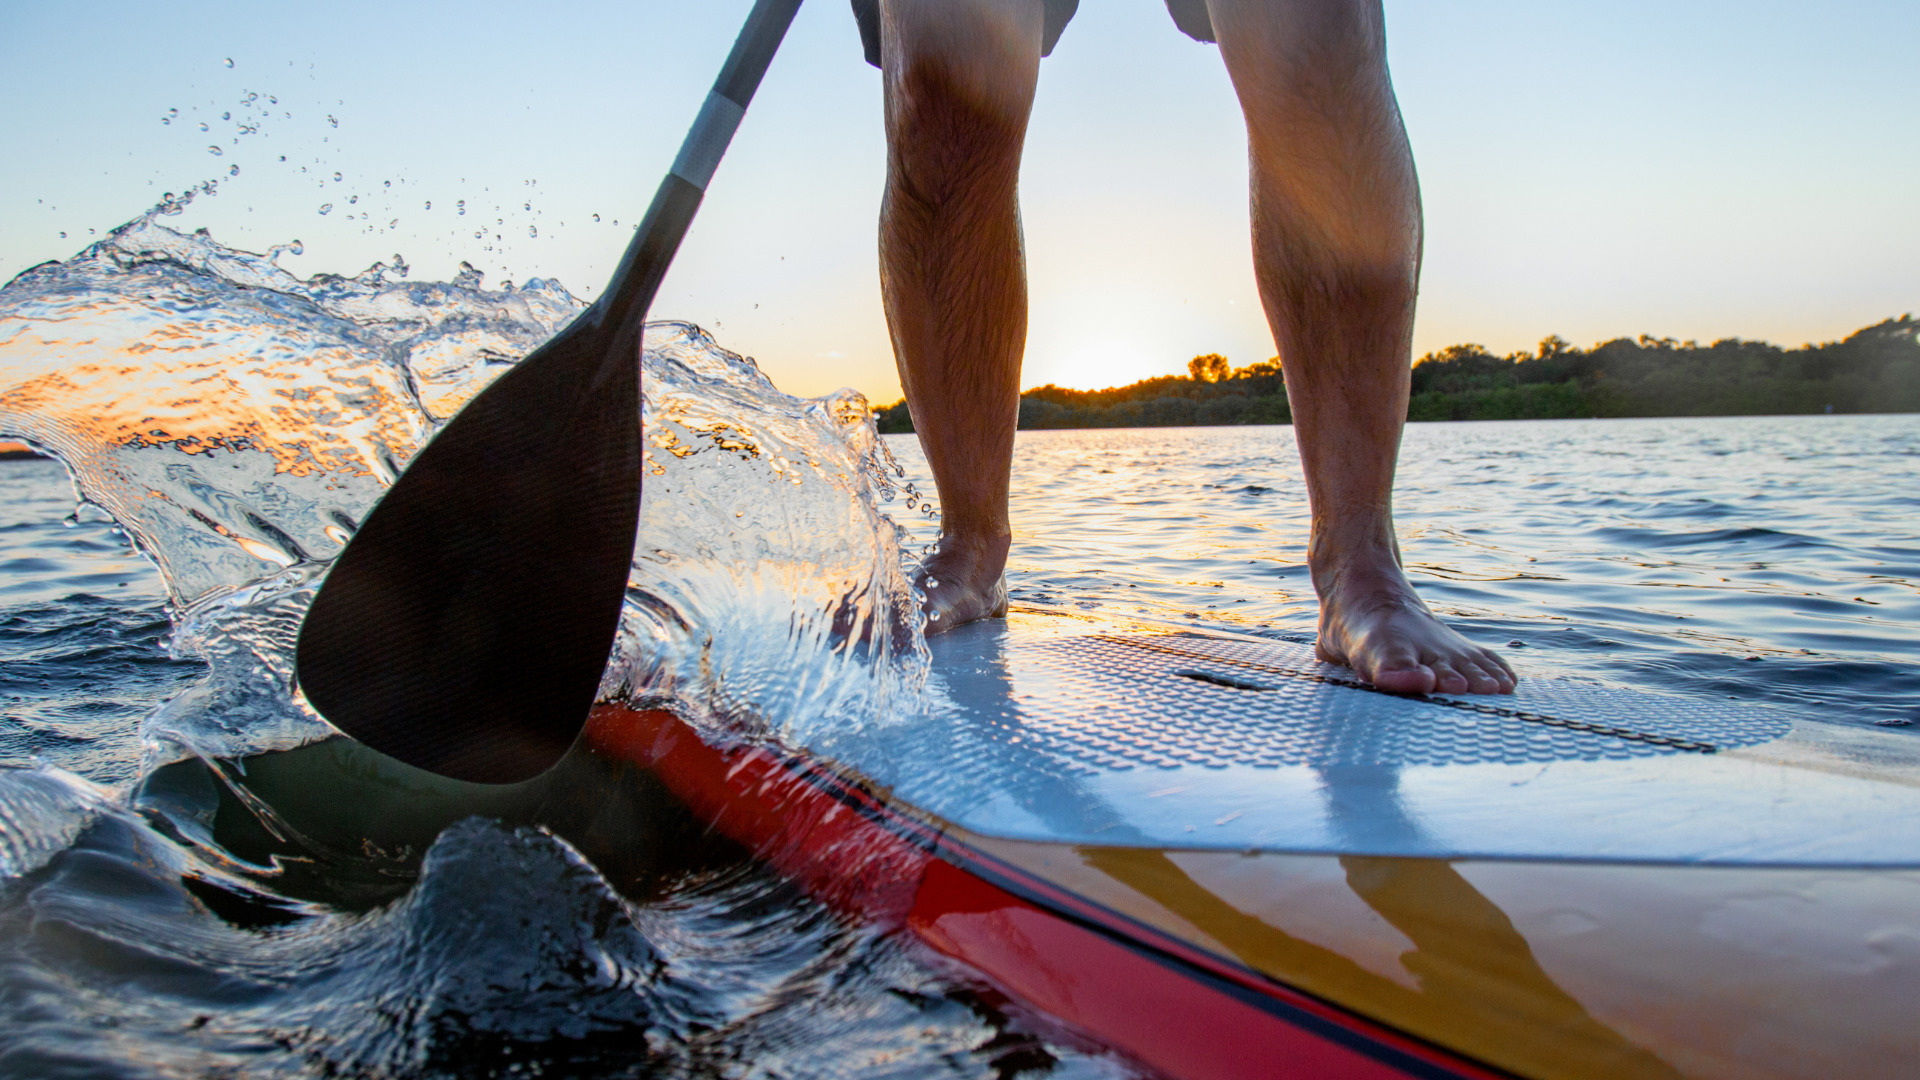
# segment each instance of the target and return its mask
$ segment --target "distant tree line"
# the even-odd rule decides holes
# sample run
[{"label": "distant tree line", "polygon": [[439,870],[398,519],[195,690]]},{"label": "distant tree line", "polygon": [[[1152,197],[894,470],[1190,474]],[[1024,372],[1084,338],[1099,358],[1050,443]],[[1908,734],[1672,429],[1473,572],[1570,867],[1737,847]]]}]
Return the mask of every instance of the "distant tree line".
[{"label": "distant tree line", "polygon": [[[1049,384],[1021,394],[1018,427],[1028,429],[1200,426],[1291,423],[1291,418],[1278,358],[1237,368],[1219,354],[1207,354],[1190,360],[1188,374],[1153,377],[1127,386],[1093,391],[1072,390]],[[910,432],[914,429],[905,400],[877,412],[876,418],[882,433]]]},{"label": "distant tree line", "polygon": [[[1765,342],[1726,338],[1708,345],[1647,336],[1615,339],[1580,351],[1556,335],[1544,339],[1535,352],[1496,357],[1477,344],[1457,345],[1421,357],[1413,366],[1410,421],[1559,418],[1920,412],[1920,320],[1904,315],[1860,330],[1842,341],[1787,350]],[[1237,368],[1216,353],[1192,359],[1186,376],[1167,375],[1105,390],[1080,391],[1045,385],[1020,396],[1020,429],[1194,426],[1291,423],[1279,358]],[[875,413],[881,432],[911,432],[912,421],[904,400]]]}]

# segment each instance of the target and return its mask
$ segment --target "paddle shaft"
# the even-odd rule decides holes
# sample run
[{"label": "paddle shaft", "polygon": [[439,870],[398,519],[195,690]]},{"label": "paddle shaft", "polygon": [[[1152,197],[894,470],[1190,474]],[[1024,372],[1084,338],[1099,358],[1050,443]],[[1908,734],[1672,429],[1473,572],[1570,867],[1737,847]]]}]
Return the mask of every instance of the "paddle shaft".
[{"label": "paddle shaft", "polygon": [[758,0],[700,114],[600,300],[473,398],[416,456],[336,559],[301,628],[296,654],[297,680],[309,703],[340,731],[407,764],[472,782],[510,784],[551,768],[576,740],[596,695],[620,618],[640,508],[641,460],[639,353],[647,310],[700,203],[707,185],[801,0]]},{"label": "paddle shaft", "polygon": [[625,333],[636,332],[701,202],[707,186],[798,8],[801,0],[757,0],[698,115],[599,303],[601,320]]}]

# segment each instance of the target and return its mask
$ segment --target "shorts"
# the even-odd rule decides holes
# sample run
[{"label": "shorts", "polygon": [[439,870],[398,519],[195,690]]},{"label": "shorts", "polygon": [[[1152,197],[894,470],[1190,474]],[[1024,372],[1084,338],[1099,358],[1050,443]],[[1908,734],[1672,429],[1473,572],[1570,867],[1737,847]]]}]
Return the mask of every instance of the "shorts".
[{"label": "shorts", "polygon": [[[1215,41],[1205,0],[1165,0],[1169,12],[1179,29],[1196,40],[1209,43]],[[881,42],[879,22],[879,0],[852,0],[852,8],[858,22],[867,62],[876,67],[881,65]],[[1045,9],[1041,56],[1049,55],[1078,6],[1078,0],[1043,0]]]}]

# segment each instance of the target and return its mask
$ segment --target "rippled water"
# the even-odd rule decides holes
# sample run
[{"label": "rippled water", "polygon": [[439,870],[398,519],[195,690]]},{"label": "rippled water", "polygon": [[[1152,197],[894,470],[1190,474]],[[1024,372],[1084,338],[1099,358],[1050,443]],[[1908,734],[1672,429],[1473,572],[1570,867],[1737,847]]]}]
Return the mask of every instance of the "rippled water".
[{"label": "rippled water", "polygon": [[[484,792],[415,775],[332,738],[287,690],[286,644],[327,559],[419,442],[483,382],[579,308],[557,284],[405,283],[388,267],[355,278],[299,282],[264,260],[144,222],[0,295],[0,430],[61,450],[90,500],[77,507],[67,467],[52,461],[0,462],[0,1074],[899,1076],[1117,1075],[1119,1063],[1068,1044],[924,950],[832,914],[694,822],[646,776],[580,760],[532,785]],[[1920,417],[1886,416],[1412,425],[1397,496],[1404,554],[1429,602],[1470,636],[1503,648],[1523,674],[1572,674],[1684,696],[1766,700],[1819,720],[1920,728]],[[925,652],[848,628],[895,626],[909,597],[895,552],[930,540],[924,462],[910,436],[876,444],[855,396],[792,400],[690,327],[663,327],[648,339],[650,488],[612,692],[673,698],[699,717],[785,729],[878,722],[913,696]],[[1304,564],[1306,508],[1289,427],[1022,433],[1015,466],[1015,599],[1128,612],[1308,641],[1316,614]]]},{"label": "rippled water", "polygon": [[[1067,1045],[923,948],[836,916],[695,823],[646,776],[580,759],[526,786],[487,790],[435,780],[333,738],[290,687],[292,634],[332,555],[428,434],[464,401],[581,306],[551,281],[486,290],[476,272],[451,283],[417,283],[385,265],[354,278],[295,279],[265,258],[164,229],[149,215],[64,263],[35,268],[0,292],[0,430],[58,452],[64,462],[0,462],[0,1043],[0,1075],[446,1075],[895,1076],[1118,1075],[1113,1059]],[[795,400],[689,325],[650,327],[645,352],[648,498],[607,693],[674,702],[692,719],[804,735],[809,724],[854,730],[914,701],[927,658],[907,616],[917,610],[881,500],[901,491],[858,394]]]},{"label": "rippled water", "polygon": [[[1920,415],[1419,423],[1407,426],[1395,496],[1404,561],[1427,602],[1475,641],[1499,647],[1522,673],[1583,675],[1624,686],[1775,702],[1824,721],[1920,725]],[[1013,481],[1014,551],[1010,584],[1015,598],[1217,623],[1257,634],[1311,641],[1317,612],[1305,562],[1308,517],[1291,427],[1021,432]],[[916,480],[926,471],[911,436],[891,437],[895,453]]]}]

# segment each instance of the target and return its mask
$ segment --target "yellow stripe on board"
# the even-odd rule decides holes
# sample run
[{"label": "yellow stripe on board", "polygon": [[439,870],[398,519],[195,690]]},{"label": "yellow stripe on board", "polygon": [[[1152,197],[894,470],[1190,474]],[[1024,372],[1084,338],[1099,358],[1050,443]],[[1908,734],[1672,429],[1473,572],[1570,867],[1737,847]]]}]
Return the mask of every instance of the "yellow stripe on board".
[{"label": "yellow stripe on board", "polygon": [[1523,1076],[1547,1078],[1888,1078],[1910,1076],[1920,1057],[1920,1026],[1911,1022],[1910,1003],[1920,999],[1920,872],[1543,863],[1146,849],[997,840],[952,829],[955,838],[1172,936],[1400,1030]]}]

